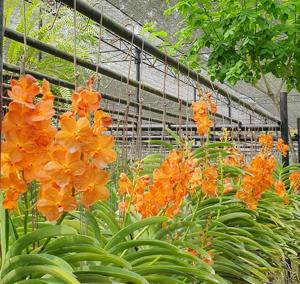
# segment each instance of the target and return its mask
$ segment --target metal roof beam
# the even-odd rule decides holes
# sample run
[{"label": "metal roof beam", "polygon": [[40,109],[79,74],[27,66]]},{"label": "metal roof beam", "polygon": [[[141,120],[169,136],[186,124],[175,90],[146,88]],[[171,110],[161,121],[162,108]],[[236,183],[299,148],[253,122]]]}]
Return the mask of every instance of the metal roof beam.
[{"label": "metal roof beam", "polygon": [[[211,82],[211,81],[200,74],[190,69],[184,65],[180,63],[174,58],[164,53],[156,47],[146,41],[141,37],[135,34],[124,27],[103,14],[101,12],[90,5],[86,1],[80,0],[61,0],[61,2],[73,9],[76,6],[76,10],[82,14],[98,23],[102,23],[102,26],[128,41],[141,48],[145,51],[154,56],[163,62],[173,67],[180,72],[185,75],[204,85],[209,88],[218,91],[222,95],[229,98],[233,101],[238,103],[248,109],[274,122],[278,123],[279,120],[261,110],[254,107],[250,104],[243,101],[236,96],[228,92],[223,88],[216,84]],[[76,1],[76,5],[73,3]]]},{"label": "metal roof beam", "polygon": [[[124,83],[127,83],[135,87],[139,87],[143,90],[149,92],[162,98],[165,96],[166,99],[173,102],[178,103],[178,98],[176,97],[158,90],[148,85],[144,84],[132,79],[128,79],[128,77],[111,70],[100,65],[95,64],[79,58],[77,58],[76,61],[78,65],[93,71],[98,72],[103,75]],[[74,56],[59,49],[48,44],[32,38],[26,36],[27,45],[47,53],[65,60],[74,63]],[[21,43],[24,44],[24,36],[23,34],[8,28],[5,28],[5,32],[4,34],[6,37]],[[240,121],[233,119],[218,113],[214,116],[226,119],[235,123],[241,123]],[[191,103],[181,99],[183,105],[190,107]]]}]

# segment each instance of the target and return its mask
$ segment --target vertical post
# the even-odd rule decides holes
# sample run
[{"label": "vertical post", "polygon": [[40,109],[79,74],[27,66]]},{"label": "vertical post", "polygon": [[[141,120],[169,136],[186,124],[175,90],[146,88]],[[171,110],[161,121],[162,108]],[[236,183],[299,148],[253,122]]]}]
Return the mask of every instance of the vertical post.
[{"label": "vertical post", "polygon": [[228,105],[227,103],[228,111],[228,116],[230,119],[232,115],[231,102],[231,101],[228,97]]},{"label": "vertical post", "polygon": [[[0,141],[2,137],[2,126],[3,108],[3,46],[4,26],[4,0],[0,0],[0,43]],[[0,155],[1,153],[1,144],[0,146]]]},{"label": "vertical post", "polygon": [[197,100],[197,89],[198,88],[194,87],[194,102],[198,101]]},{"label": "vertical post", "polygon": [[297,133],[298,149],[298,161],[300,164],[300,117],[298,118],[297,119]]},{"label": "vertical post", "polygon": [[140,85],[141,75],[141,51],[139,48],[135,48],[135,55],[136,75],[136,81],[140,82],[139,83],[139,86],[137,87],[136,94],[137,110],[136,109],[137,114],[136,133],[137,137],[136,138],[136,150],[137,158],[140,159],[141,157],[141,110],[141,98],[140,89],[141,83]]},{"label": "vertical post", "polygon": [[[289,144],[289,139],[288,130],[289,132],[288,125],[288,116],[287,97],[287,92],[282,91],[281,93],[280,91],[280,110],[281,130],[281,136],[285,144]],[[282,157],[282,162],[284,166],[288,166],[289,164],[289,153],[287,153],[286,157]]]}]

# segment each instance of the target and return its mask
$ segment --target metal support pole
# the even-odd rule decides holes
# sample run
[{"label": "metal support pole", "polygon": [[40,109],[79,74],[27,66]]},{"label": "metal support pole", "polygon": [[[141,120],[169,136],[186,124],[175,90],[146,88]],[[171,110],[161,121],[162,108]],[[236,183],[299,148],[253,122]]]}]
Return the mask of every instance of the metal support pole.
[{"label": "metal support pole", "polygon": [[[281,128],[281,136],[285,144],[289,144],[288,133],[289,129],[288,128],[288,117],[287,98],[287,92],[280,92],[280,110]],[[286,157],[282,157],[282,162],[284,166],[288,166],[289,164],[289,153],[287,153]]]},{"label": "metal support pole", "polygon": [[141,123],[142,125],[141,116],[142,109],[141,102],[142,104],[140,88],[141,90],[141,51],[139,48],[135,48],[135,55],[136,75],[136,81],[140,83],[137,87],[136,93],[137,113],[136,136],[137,134],[136,141],[136,148],[137,158],[140,159],[141,157],[141,134],[142,136],[141,129]]},{"label": "metal support pole", "polygon": [[297,133],[298,149],[298,161],[300,164],[300,117],[298,118],[297,119]]},{"label": "metal support pole", "polygon": [[231,118],[232,116],[232,114],[231,101],[228,97],[228,105],[227,103],[228,111],[228,117]]},{"label": "metal support pole", "polygon": [[[135,48],[135,56],[136,74],[136,81],[139,82],[140,82],[141,66],[141,52],[139,48]],[[140,101],[140,83],[138,87],[137,86],[136,100],[139,105]],[[139,106],[137,106],[137,113],[139,113]]]},{"label": "metal support pole", "polygon": [[[0,43],[0,141],[2,137],[2,126],[3,108],[3,47],[4,27],[4,0],[0,0]],[[0,154],[1,152],[1,144],[0,146]]]}]

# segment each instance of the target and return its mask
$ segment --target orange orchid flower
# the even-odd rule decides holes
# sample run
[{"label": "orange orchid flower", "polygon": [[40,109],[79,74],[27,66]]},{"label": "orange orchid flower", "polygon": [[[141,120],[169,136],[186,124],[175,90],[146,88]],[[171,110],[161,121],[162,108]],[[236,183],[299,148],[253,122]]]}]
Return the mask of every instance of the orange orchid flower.
[{"label": "orange orchid flower", "polygon": [[[89,120],[85,117],[79,118],[77,122],[74,117],[68,116],[63,116],[60,121],[61,130],[57,132],[55,138],[56,142],[67,147],[70,153],[74,153],[79,151],[84,150],[84,147],[91,147],[90,142],[93,137],[93,134],[89,124]],[[93,149],[93,144],[92,147]]]},{"label": "orange orchid flower", "polygon": [[292,173],[289,177],[290,183],[291,181],[291,186],[293,187],[295,192],[299,192],[298,191],[300,188],[300,171],[296,171]]},{"label": "orange orchid flower", "polygon": [[285,196],[286,192],[285,186],[283,182],[281,180],[277,180],[279,181],[276,181],[274,186],[275,188],[275,193],[279,196],[283,198]]},{"label": "orange orchid flower", "polygon": [[45,164],[49,162],[50,158],[50,156],[48,152],[44,151],[37,151],[37,152],[31,155],[29,160],[29,158],[28,158],[26,163],[24,163],[22,170],[23,170],[23,174],[24,180],[28,183],[29,183],[35,180],[40,181],[43,176],[44,178],[45,173],[43,169],[44,169]]},{"label": "orange orchid flower", "polygon": [[7,176],[12,172],[15,172],[22,169],[21,167],[17,167],[16,165],[11,162],[10,155],[6,153],[0,153],[1,157],[1,171],[0,175]]},{"label": "orange orchid flower", "polygon": [[27,132],[30,127],[28,124],[28,120],[27,119],[29,115],[30,111],[31,110],[17,103],[11,102],[9,105],[9,111],[8,111],[3,119],[2,126],[2,131],[3,131],[5,135],[7,132],[14,131],[18,131]]},{"label": "orange orchid flower", "polygon": [[197,124],[197,133],[201,136],[202,136],[208,133],[209,129],[212,127],[213,123],[210,119],[210,118],[206,116],[204,117],[200,120],[199,121]]},{"label": "orange orchid flower", "polygon": [[14,209],[16,206],[19,195],[27,191],[27,187],[26,184],[23,179],[22,180],[16,172],[10,172],[8,176],[0,177],[0,181],[1,187],[0,189],[5,191],[5,198],[3,203],[3,207],[6,209]]},{"label": "orange orchid flower", "polygon": [[40,100],[35,106],[34,110],[30,113],[28,118],[29,122],[35,122],[47,120],[50,120],[53,116],[55,112],[53,108],[53,101],[51,100]]},{"label": "orange orchid flower", "polygon": [[236,193],[236,197],[242,200],[247,204],[249,208],[255,210],[257,206],[257,204],[263,193],[272,187],[274,183],[273,171],[274,171],[276,166],[276,162],[274,156],[268,153],[262,152],[254,156],[249,165],[245,170],[251,174],[247,174],[243,177],[242,184],[242,188]]},{"label": "orange orchid flower", "polygon": [[50,89],[50,85],[48,81],[44,79],[42,83],[42,91],[43,97],[41,98],[45,101],[49,101],[47,100],[53,101],[54,99],[54,97]]},{"label": "orange orchid flower", "polygon": [[113,136],[105,136],[99,135],[95,137],[93,148],[92,150],[91,148],[91,157],[93,157],[93,162],[99,169],[103,169],[104,168],[109,164],[115,161],[117,156],[117,155],[113,148],[115,143],[114,138]]},{"label": "orange orchid flower", "polygon": [[193,110],[194,114],[198,114],[196,115],[200,117],[202,116],[205,116],[207,114],[208,108],[207,104],[203,101],[199,101],[197,102],[193,102],[192,105],[192,112]]},{"label": "orange orchid flower", "polygon": [[234,186],[232,184],[230,180],[230,178],[225,178],[224,181],[224,192],[222,193],[226,194],[232,192],[234,190]]},{"label": "orange orchid flower", "polygon": [[209,116],[209,113],[213,114],[216,113],[217,109],[216,103],[212,101],[211,97],[211,93],[206,93],[201,97],[199,101],[192,104],[193,118],[197,126],[197,131],[200,136],[206,135],[211,127],[212,127],[213,123]]},{"label": "orange orchid flower", "polygon": [[86,165],[81,159],[81,152],[70,153],[65,147],[59,145],[54,147],[51,154],[51,160],[44,166],[44,170],[46,174],[50,176],[56,183],[59,187],[63,188],[72,183],[73,178],[80,176],[82,176],[86,169]]},{"label": "orange orchid flower", "polygon": [[271,135],[265,134],[261,134],[263,135],[260,135],[258,143],[267,150],[271,150],[273,146],[273,139]]},{"label": "orange orchid flower", "polygon": [[209,251],[206,256],[201,259],[209,265],[213,265],[214,263],[214,258],[213,260],[214,254],[210,251]]},{"label": "orange orchid flower", "polygon": [[120,195],[129,194],[131,194],[133,191],[133,185],[129,178],[128,177],[125,173],[121,173],[119,179],[118,183],[119,187],[118,191]]},{"label": "orange orchid flower", "polygon": [[128,202],[126,201],[121,201],[118,205],[118,209],[120,213],[126,212],[125,211],[128,207]]},{"label": "orange orchid flower", "polygon": [[30,75],[26,75],[17,80],[11,80],[10,84],[12,88],[10,92],[10,90],[8,90],[8,94],[11,99],[15,102],[23,105],[29,108],[34,108],[34,106],[33,101],[35,96],[39,93],[40,89],[37,84],[37,80],[32,76]]},{"label": "orange orchid flower", "polygon": [[72,196],[72,190],[69,188],[63,188],[51,187],[46,190],[42,190],[39,199],[37,203],[37,208],[40,213],[47,218],[48,221],[52,221],[56,220],[65,212],[69,212],[75,210],[77,206],[76,200],[74,196]]},{"label": "orange orchid flower", "polygon": [[202,171],[202,175],[203,179],[201,184],[201,188],[204,194],[208,196],[216,196],[218,193],[218,172],[216,167],[214,166],[206,166]]},{"label": "orange orchid flower", "polygon": [[45,147],[46,147],[52,143],[57,132],[57,129],[48,121],[41,121],[37,123],[35,123],[32,137],[37,146],[43,151]]},{"label": "orange orchid flower", "polygon": [[81,202],[85,207],[89,207],[99,200],[106,200],[109,195],[108,189],[104,186],[108,181],[108,172],[100,170],[95,167],[89,166],[83,176],[75,178],[74,183],[75,188],[79,190],[82,194],[81,198]]},{"label": "orange orchid flower", "polygon": [[7,140],[2,143],[2,151],[9,154],[12,163],[15,164],[23,161],[36,151],[36,147],[35,143],[32,142],[28,133],[23,133],[19,131],[14,131],[14,129],[10,130],[12,131],[7,132],[5,137],[6,139]]},{"label": "orange orchid flower", "polygon": [[2,203],[3,208],[10,210],[16,208],[20,193],[14,190],[9,190],[5,192],[5,197]]},{"label": "orange orchid flower", "polygon": [[94,121],[93,130],[94,134],[101,134],[102,132],[107,130],[108,129],[106,128],[112,124],[112,119],[110,115],[106,113],[101,110],[94,112]]},{"label": "orange orchid flower", "polygon": [[278,152],[283,153],[281,154],[285,157],[286,156],[289,149],[289,146],[285,144],[282,138],[279,138],[277,142],[276,149]]},{"label": "orange orchid flower", "polygon": [[89,112],[97,110],[99,106],[101,98],[101,94],[92,90],[93,79],[91,77],[87,82],[87,84],[88,88],[80,91],[74,92],[73,96],[72,97],[72,105],[74,112],[78,114],[79,117],[83,117],[88,115]]}]

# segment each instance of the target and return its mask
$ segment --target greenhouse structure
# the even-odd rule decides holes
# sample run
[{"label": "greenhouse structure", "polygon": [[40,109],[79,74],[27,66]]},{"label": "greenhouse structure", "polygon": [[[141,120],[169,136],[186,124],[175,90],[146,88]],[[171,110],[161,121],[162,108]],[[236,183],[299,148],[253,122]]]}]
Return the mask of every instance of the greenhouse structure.
[{"label": "greenhouse structure", "polygon": [[165,284],[189,283],[218,284],[300,283],[300,32],[300,0],[217,0],[213,1],[197,0],[0,0],[0,107],[1,111],[0,184],[0,284],[112,283]]}]

